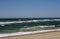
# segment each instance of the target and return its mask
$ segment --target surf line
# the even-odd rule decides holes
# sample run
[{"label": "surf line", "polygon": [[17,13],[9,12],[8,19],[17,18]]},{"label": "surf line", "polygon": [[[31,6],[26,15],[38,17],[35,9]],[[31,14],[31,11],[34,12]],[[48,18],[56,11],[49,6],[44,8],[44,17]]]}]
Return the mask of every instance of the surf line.
[{"label": "surf line", "polygon": [[0,37],[7,37],[12,36],[23,35],[33,34],[40,33],[50,32],[55,31],[60,31],[60,29],[53,29],[49,30],[44,30],[34,31],[26,32],[22,32],[10,33],[6,34],[8,33],[4,34],[0,34]]}]

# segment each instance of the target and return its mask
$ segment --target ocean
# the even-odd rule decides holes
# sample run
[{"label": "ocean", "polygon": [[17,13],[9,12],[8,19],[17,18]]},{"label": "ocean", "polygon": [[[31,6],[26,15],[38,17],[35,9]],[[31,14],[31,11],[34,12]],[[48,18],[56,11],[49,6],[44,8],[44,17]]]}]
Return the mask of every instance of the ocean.
[{"label": "ocean", "polygon": [[60,28],[60,18],[0,18],[0,33],[8,33],[17,32],[21,32],[34,31],[41,30],[54,29]]}]

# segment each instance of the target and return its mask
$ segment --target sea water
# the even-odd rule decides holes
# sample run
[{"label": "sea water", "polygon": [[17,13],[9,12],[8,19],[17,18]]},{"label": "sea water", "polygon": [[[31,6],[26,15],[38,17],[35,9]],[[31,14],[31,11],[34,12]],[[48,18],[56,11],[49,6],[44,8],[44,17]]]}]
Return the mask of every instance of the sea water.
[{"label": "sea water", "polygon": [[41,30],[54,29],[60,28],[60,18],[0,18],[0,33],[8,33],[17,32],[21,32],[34,31]]}]

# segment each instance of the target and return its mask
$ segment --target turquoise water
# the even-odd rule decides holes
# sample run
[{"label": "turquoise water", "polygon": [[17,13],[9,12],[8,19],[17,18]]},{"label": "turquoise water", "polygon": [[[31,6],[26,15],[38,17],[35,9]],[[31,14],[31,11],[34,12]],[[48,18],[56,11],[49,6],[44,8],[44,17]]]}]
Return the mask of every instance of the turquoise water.
[{"label": "turquoise water", "polygon": [[[2,24],[0,24],[0,33],[11,33],[11,32],[18,32],[21,31],[21,32],[26,32],[26,31],[45,30],[45,29],[56,29],[56,28],[60,28],[60,18],[57,19],[57,18],[0,18],[0,22],[15,22],[16,21],[16,22],[19,22],[20,21],[21,22],[21,21],[26,21],[21,23],[11,23],[11,24],[4,24],[4,26],[2,26]],[[38,26],[54,26],[54,27],[43,27],[43,28]],[[31,21],[31,22],[27,22],[27,21]],[[56,19],[56,20],[55,19]],[[37,21],[36,21],[37,20]]]}]

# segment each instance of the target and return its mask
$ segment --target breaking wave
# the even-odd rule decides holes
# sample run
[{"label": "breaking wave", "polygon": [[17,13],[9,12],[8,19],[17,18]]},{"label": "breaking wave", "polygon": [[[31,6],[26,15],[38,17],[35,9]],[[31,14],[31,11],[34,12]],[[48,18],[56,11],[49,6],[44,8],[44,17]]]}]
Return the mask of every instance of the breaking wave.
[{"label": "breaking wave", "polygon": [[35,22],[40,22],[51,21],[60,21],[60,19],[56,19],[52,20],[48,19],[43,19],[45,20],[33,20],[21,21],[12,21],[0,22],[0,25],[7,24],[19,23],[24,23]]}]

